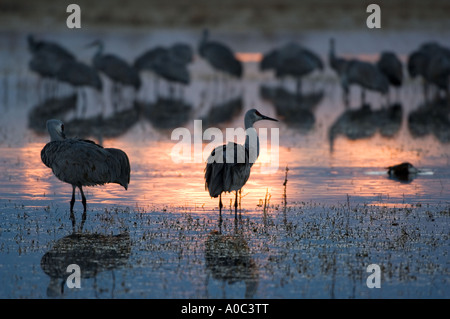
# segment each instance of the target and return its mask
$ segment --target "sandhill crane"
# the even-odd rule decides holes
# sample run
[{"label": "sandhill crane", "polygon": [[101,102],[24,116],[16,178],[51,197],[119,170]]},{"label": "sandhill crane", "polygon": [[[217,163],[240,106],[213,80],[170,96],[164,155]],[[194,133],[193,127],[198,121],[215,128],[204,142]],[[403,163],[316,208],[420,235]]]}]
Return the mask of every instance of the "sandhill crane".
[{"label": "sandhill crane", "polygon": [[91,87],[98,91],[102,91],[103,85],[101,79],[98,73],[95,69],[88,65],[82,62],[74,61],[65,61],[59,68],[56,74],[56,78],[61,81],[68,83],[76,88],[77,88],[79,95],[82,99],[81,106],[83,115],[85,113],[87,105],[87,101],[86,92],[83,90],[87,87]]},{"label": "sandhill crane", "polygon": [[349,60],[341,57],[336,56],[335,49],[335,39],[331,37],[330,42],[330,49],[328,58],[330,67],[336,72],[339,77],[341,77],[344,73],[346,66],[346,65]]},{"label": "sandhill crane", "polygon": [[149,70],[151,71],[154,63],[157,61],[159,56],[165,54],[167,54],[166,53],[168,49],[164,47],[160,46],[158,46],[144,52],[136,58],[133,65],[135,69],[139,70],[137,71]]},{"label": "sandhill crane", "polygon": [[75,201],[75,190],[78,186],[82,197],[83,210],[83,222],[86,218],[86,199],[82,187],[89,186],[102,185],[108,183],[116,183],[122,186],[127,190],[130,180],[130,165],[128,157],[126,153],[119,149],[111,148],[105,148],[89,140],[85,140],[73,138],[66,138],[64,131],[64,125],[62,121],[53,119],[47,121],[46,125],[50,136],[50,142],[45,145],[41,152],[41,160],[47,167],[51,168],[54,175],[60,180],[72,185],[72,198],[70,202],[70,212],[73,225],[76,222],[73,214],[73,208]]},{"label": "sandhill crane", "polygon": [[226,45],[220,42],[216,41],[212,41],[208,39],[209,33],[207,29],[205,29],[201,40],[198,46],[198,51],[201,57],[207,61],[216,71],[238,78],[242,78],[243,67],[241,62],[235,56],[234,52]]},{"label": "sandhill crane", "polygon": [[56,57],[66,60],[75,60],[75,56],[68,50],[60,45],[54,42],[41,40],[39,41],[35,39],[33,35],[28,35],[27,39],[28,43],[28,48],[31,54],[35,54],[45,52],[53,54]]},{"label": "sandhill crane", "polygon": [[351,60],[347,65],[346,69],[344,73],[343,84],[344,90],[347,94],[349,93],[350,85],[355,84],[359,85],[361,88],[361,104],[365,104],[365,90],[377,91],[384,95],[388,93],[389,83],[387,79],[384,75],[375,65],[368,62],[356,60]]},{"label": "sandhill crane", "polygon": [[301,92],[301,78],[306,75],[316,70],[323,70],[323,63],[320,57],[312,51],[293,42],[290,42],[279,48],[272,50],[265,54],[260,63],[260,70],[274,70],[277,78],[281,78],[287,76],[291,76],[295,78],[297,82],[297,96],[300,96]]},{"label": "sandhill crane", "polygon": [[[190,75],[189,71],[187,67],[187,63],[181,58],[175,56],[171,50],[167,50],[166,52],[157,56],[152,66],[152,71],[157,75],[173,84],[174,83],[178,83],[184,85],[188,85],[190,82]],[[173,86],[170,86],[170,95],[172,98],[173,92]]]},{"label": "sandhill crane", "polygon": [[418,76],[422,77],[425,100],[429,101],[428,90],[429,84],[433,84],[439,89],[446,91],[447,95],[450,96],[449,87],[450,63],[450,49],[435,42],[427,42],[423,44],[416,50],[411,53],[408,58],[407,66],[409,74],[413,79]]},{"label": "sandhill crane", "polygon": [[97,51],[92,59],[92,63],[95,68],[106,75],[113,83],[113,90],[114,94],[113,98],[116,103],[114,103],[115,109],[117,109],[117,100],[119,96],[120,86],[128,86],[133,87],[137,92],[141,85],[141,80],[138,71],[121,58],[112,54],[103,54],[104,45],[102,41],[96,40],[87,46],[97,46]]},{"label": "sandhill crane", "polygon": [[268,52],[264,54],[260,62],[259,67],[261,71],[271,70],[275,70],[277,64],[278,54],[279,54],[278,49],[273,49]]},{"label": "sandhill crane", "polygon": [[[139,71],[147,70],[168,81],[174,83],[179,83],[185,85],[190,84],[190,74],[187,65],[193,61],[193,53],[191,48],[189,45],[182,43],[176,43],[168,48],[159,46],[146,51],[137,58],[134,63],[134,67]],[[155,87],[158,92],[158,85],[156,82]]]},{"label": "sandhill crane", "polygon": [[426,72],[426,78],[429,82],[433,84],[440,90],[442,90],[446,93],[449,104],[450,102],[450,49],[443,47],[439,48],[441,49],[437,49],[431,57]]},{"label": "sandhill crane", "polygon": [[189,63],[193,62],[194,54],[191,46],[185,43],[177,42],[179,43],[174,43],[169,49],[173,58],[185,64],[189,64]]},{"label": "sandhill crane", "polygon": [[221,211],[223,206],[221,196],[222,192],[236,192],[235,203],[235,218],[237,218],[237,203],[238,192],[246,183],[250,175],[251,168],[255,162],[259,155],[259,139],[256,130],[253,126],[256,121],[264,120],[279,121],[263,115],[254,108],[246,112],[244,120],[246,133],[245,145],[242,145],[232,142],[217,147],[213,150],[208,158],[205,170],[205,187],[209,192],[210,196],[215,198],[219,197],[220,220],[221,218]]},{"label": "sandhill crane", "polygon": [[277,77],[290,76],[294,77],[297,82],[297,87],[296,91],[298,97],[301,93],[301,78],[306,75],[307,75],[316,70],[323,70],[323,64],[319,56],[310,50],[301,46],[296,43],[291,42],[281,47],[278,51],[277,60],[275,69]]},{"label": "sandhill crane", "polygon": [[56,95],[57,82],[56,75],[62,64],[68,60],[58,59],[54,54],[43,51],[34,54],[28,64],[30,70],[38,75],[44,82],[38,81],[39,94],[41,85],[44,85],[45,93],[45,99],[52,95]]},{"label": "sandhill crane", "polygon": [[391,85],[398,88],[402,85],[403,81],[403,67],[402,63],[395,53],[387,51],[382,52],[380,57],[376,64],[380,70],[386,77]]},{"label": "sandhill crane", "polygon": [[336,71],[340,79],[340,81],[344,91],[345,104],[348,106],[348,97],[351,85],[354,84],[361,86],[361,104],[365,104],[365,90],[370,90],[379,92],[384,95],[388,93],[389,85],[388,80],[378,67],[371,63],[354,59],[347,60],[342,58],[335,57],[334,39],[330,39],[330,51],[329,58],[331,67]]},{"label": "sandhill crane", "polygon": [[[32,56],[29,65],[29,69],[37,74],[44,79],[50,79],[49,85],[56,79],[56,74],[63,63],[76,60],[74,55],[65,48],[58,44],[53,42],[41,40],[36,40],[33,35],[28,35],[27,39],[28,45],[28,49]],[[56,86],[52,86],[54,91],[56,90]],[[47,94],[49,94],[51,90],[49,87]]]}]

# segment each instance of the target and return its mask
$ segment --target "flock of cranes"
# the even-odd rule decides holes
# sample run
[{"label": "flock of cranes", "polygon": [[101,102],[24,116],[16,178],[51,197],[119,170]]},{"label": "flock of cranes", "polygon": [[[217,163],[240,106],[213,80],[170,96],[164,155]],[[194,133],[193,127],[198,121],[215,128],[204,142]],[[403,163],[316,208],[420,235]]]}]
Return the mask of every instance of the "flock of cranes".
[{"label": "flock of cranes", "polygon": [[[77,60],[73,54],[63,47],[53,42],[37,40],[30,34],[28,40],[28,47],[32,57],[29,63],[29,69],[42,77],[68,83],[77,88],[90,87],[101,92],[103,86],[100,74],[104,74],[113,84],[113,101],[119,101],[121,87],[128,86],[138,92],[142,85],[140,72],[151,71],[157,79],[161,78],[171,83],[171,92],[173,92],[175,83],[184,86],[192,83],[188,67],[194,60],[194,50],[188,43],[176,43],[169,47],[158,46],[142,53],[131,63],[116,55],[104,52],[104,45],[102,41],[96,40],[88,46],[97,48],[90,65]],[[378,92],[383,95],[389,97],[390,87],[399,88],[403,84],[405,76],[403,64],[394,52],[384,51],[380,53],[380,58],[375,64],[355,58],[347,58],[337,55],[335,39],[331,38],[329,46],[328,64],[338,77],[343,92],[344,100],[347,106],[351,85],[360,86],[362,104],[365,104],[365,94],[366,90]],[[271,50],[262,56],[259,67],[261,71],[273,71],[276,78],[282,79],[288,77],[294,78],[296,82],[296,94],[301,95],[301,79],[312,72],[324,70],[324,63],[319,55],[307,48],[295,42],[289,42],[283,46]],[[405,68],[411,78],[422,77],[424,85],[424,97],[429,99],[429,87],[433,86],[449,95],[450,49],[435,42],[426,42],[410,54]],[[204,29],[197,48],[198,56],[205,60],[216,72],[238,79],[243,78],[243,66],[241,61],[236,58],[235,52],[222,42],[210,40],[208,30]]]},{"label": "flock of cranes", "polygon": [[[104,44],[100,41],[95,41],[88,46],[98,48],[90,65],[78,61],[74,55],[55,43],[35,39],[31,34],[28,38],[28,47],[32,57],[29,65],[30,69],[43,77],[50,78],[69,83],[76,87],[89,86],[99,91],[103,89],[100,73],[104,73],[112,82],[116,101],[119,97],[122,86],[128,86],[137,91],[142,87],[140,72],[149,71],[173,84],[187,85],[191,81],[188,66],[194,59],[194,52],[188,44],[177,43],[169,47],[158,46],[147,51],[138,56],[132,65],[116,55],[103,53]],[[72,218],[76,187],[80,189],[84,210],[83,221],[86,213],[86,199],[81,188],[85,186],[102,185],[106,183],[117,183],[127,189],[130,179],[130,162],[126,153],[117,149],[105,148],[89,140],[66,138],[64,134],[64,125],[61,121],[52,119],[46,122],[51,141],[42,149],[41,159],[61,181],[71,184],[73,188],[70,210]],[[237,215],[237,194],[247,181],[253,164],[259,154],[258,138],[253,125],[256,121],[265,120],[278,121],[262,114],[254,108],[245,113],[246,142],[242,145],[231,143],[218,147],[212,151],[205,168],[205,187],[212,197],[219,197],[219,210],[223,207],[221,197],[223,192],[236,192],[235,211]],[[388,96],[390,87],[399,88],[404,80],[403,64],[393,52],[382,52],[376,64],[352,58],[345,58],[337,54],[335,40],[330,38],[328,61],[330,67],[336,73],[344,94],[344,99],[347,106],[350,87],[354,85],[360,85],[362,105],[365,105],[365,90],[371,90]],[[272,50],[264,55],[259,65],[261,71],[272,70],[278,79],[293,77],[296,82],[296,96],[302,95],[302,78],[313,72],[324,70],[324,63],[320,56],[308,49],[294,42],[290,42],[283,46]],[[408,57],[407,70],[411,78],[419,76],[423,78],[425,98],[428,98],[429,86],[433,86],[449,95],[450,50],[433,41],[422,45]],[[243,78],[243,66],[231,49],[221,42],[210,40],[208,30],[204,30],[197,49],[199,56],[207,61],[216,71],[238,79]],[[252,145],[249,141],[249,135],[256,135],[256,144]],[[231,160],[226,155],[231,151],[235,154]],[[256,149],[256,158],[251,156]]]}]

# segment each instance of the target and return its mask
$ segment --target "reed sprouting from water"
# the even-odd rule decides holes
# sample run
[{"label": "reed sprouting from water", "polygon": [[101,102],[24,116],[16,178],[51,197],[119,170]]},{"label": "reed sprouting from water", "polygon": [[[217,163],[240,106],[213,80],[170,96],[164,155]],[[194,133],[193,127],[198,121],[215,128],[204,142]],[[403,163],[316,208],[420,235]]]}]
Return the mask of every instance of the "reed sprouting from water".
[{"label": "reed sprouting from water", "polygon": [[283,214],[284,215],[283,218],[284,225],[287,225],[287,187],[287,181],[288,181],[287,177],[289,169],[287,165],[286,164],[285,173],[285,179],[283,184],[284,188],[283,195],[283,201],[284,205]]},{"label": "reed sprouting from water", "polygon": [[288,181],[287,177],[289,169],[288,166],[286,166],[285,171],[285,179],[283,184],[284,188],[283,197],[284,207],[286,211],[287,201],[287,181]]},{"label": "reed sprouting from water", "polygon": [[266,216],[270,201],[271,195],[268,191],[268,188],[266,191],[264,202],[263,210],[264,216]]}]

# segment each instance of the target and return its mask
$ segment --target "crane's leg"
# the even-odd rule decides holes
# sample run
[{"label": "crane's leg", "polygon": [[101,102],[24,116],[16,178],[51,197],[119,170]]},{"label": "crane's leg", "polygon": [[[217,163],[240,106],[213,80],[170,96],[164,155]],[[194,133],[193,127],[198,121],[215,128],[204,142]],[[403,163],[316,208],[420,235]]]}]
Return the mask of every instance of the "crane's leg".
[{"label": "crane's leg", "polygon": [[86,213],[86,198],[82,189],[82,186],[79,186],[80,191],[82,198],[82,202],[84,210],[84,213]]},{"label": "crane's leg", "polygon": [[222,216],[221,213],[223,205],[222,203],[221,194],[219,196],[219,220],[222,220]]},{"label": "crane's leg", "polygon": [[72,199],[71,197],[70,206],[70,212],[73,213],[73,208],[75,201],[75,192],[76,186],[73,186]]},{"label": "crane's leg", "polygon": [[241,206],[242,192],[242,187],[239,191],[239,210],[241,214]]},{"label": "crane's leg", "polygon": [[80,226],[80,232],[82,231],[86,218],[86,198],[82,189],[82,186],[79,186],[80,192],[82,197],[82,201],[84,210],[82,216],[82,220]]},{"label": "crane's leg", "polygon": [[76,225],[75,217],[73,212],[73,208],[75,201],[75,191],[76,187],[74,185],[73,187],[72,198],[70,202],[70,219],[72,223],[73,232],[75,232],[75,223]]},{"label": "crane's leg", "polygon": [[237,219],[237,215],[238,199],[238,191],[235,191],[236,195],[235,193],[235,206],[234,204],[235,208],[235,219]]}]

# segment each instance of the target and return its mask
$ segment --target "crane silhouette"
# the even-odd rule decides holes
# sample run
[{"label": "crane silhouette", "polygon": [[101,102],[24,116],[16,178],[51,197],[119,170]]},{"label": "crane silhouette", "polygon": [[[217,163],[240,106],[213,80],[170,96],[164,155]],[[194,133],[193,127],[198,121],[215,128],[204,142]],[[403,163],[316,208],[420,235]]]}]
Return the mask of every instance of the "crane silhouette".
[{"label": "crane silhouette", "polygon": [[[193,61],[193,55],[192,48],[188,45],[184,43],[176,43],[168,48],[158,46],[146,51],[138,57],[136,59],[133,66],[139,71],[147,70],[153,72],[156,76],[164,79],[170,83],[170,94],[172,97],[174,89],[172,84],[188,85],[190,82],[190,74],[187,65]],[[156,93],[159,94],[159,85],[156,78],[155,89]]]},{"label": "crane silhouette", "polygon": [[419,48],[411,53],[408,58],[407,65],[408,72],[411,78],[422,77],[423,83],[423,88],[425,100],[429,102],[429,85],[431,84],[435,86],[440,90],[444,90],[447,94],[447,98],[450,99],[450,89],[449,85],[450,67],[450,49],[435,42],[427,42],[422,44]]},{"label": "crane silhouette", "polygon": [[54,42],[42,40],[36,40],[34,36],[30,34],[27,38],[28,49],[31,55],[31,58],[28,65],[30,70],[39,75],[43,79],[49,80],[46,89],[46,95],[50,95],[52,93],[56,93],[57,83],[57,72],[64,63],[77,60],[75,57],[70,51],[58,44]]},{"label": "crane silhouette", "polygon": [[215,70],[219,71],[237,78],[241,78],[242,74],[242,64],[235,56],[233,51],[226,45],[218,41],[213,41],[209,40],[209,31],[206,29],[204,29],[202,38],[198,47],[198,51],[201,57],[205,59]]},{"label": "crane silhouette", "polygon": [[97,40],[87,45],[97,47],[97,51],[93,57],[92,62],[93,66],[108,77],[113,83],[113,105],[116,110],[120,100],[120,93],[122,86],[126,86],[133,87],[137,92],[141,86],[141,80],[138,71],[123,59],[113,54],[103,53],[104,45],[102,41]]},{"label": "crane silhouette", "polygon": [[337,58],[335,55],[334,39],[330,39],[330,53],[329,55],[331,67],[337,72],[344,92],[344,97],[346,105],[348,106],[348,98],[350,91],[350,86],[355,84],[361,86],[361,104],[365,103],[365,90],[377,91],[384,95],[388,93],[389,85],[389,81],[377,66],[371,63],[354,59],[347,60],[342,58]]},{"label": "crane silhouette", "polygon": [[76,61],[67,61],[63,62],[56,73],[56,78],[61,81],[68,83],[76,88],[78,92],[78,96],[80,96],[82,100],[81,105],[82,113],[85,114],[87,106],[87,98],[85,88],[90,87],[98,91],[102,91],[103,87],[103,84],[97,70],[90,66],[82,62]]},{"label": "crane silhouette", "polygon": [[389,51],[385,51],[381,53],[379,60],[375,63],[380,70],[387,78],[391,86],[392,86],[398,89],[403,83],[403,67],[402,63],[395,53]]},{"label": "crane silhouette", "polygon": [[75,220],[73,212],[73,208],[75,201],[75,190],[78,186],[82,197],[83,210],[83,223],[86,218],[86,198],[83,191],[83,186],[88,186],[103,185],[107,183],[116,183],[122,186],[127,190],[130,180],[130,163],[127,154],[120,149],[110,148],[105,148],[89,140],[85,140],[74,138],[66,138],[64,131],[64,125],[62,121],[53,119],[47,121],[46,125],[51,139],[44,147],[41,151],[41,160],[47,167],[51,168],[54,175],[60,180],[72,185],[72,197],[70,203],[70,214],[73,224],[75,224]]},{"label": "crane silhouette", "polygon": [[297,97],[301,95],[301,82],[302,78],[316,70],[323,70],[323,63],[320,57],[312,51],[294,42],[290,42],[279,48],[271,51],[270,51],[264,56],[260,64],[260,69],[263,70],[273,69],[275,71],[276,77],[281,78],[288,76],[292,77],[297,81],[296,90]]},{"label": "crane silhouette", "polygon": [[221,197],[223,192],[236,192],[235,199],[235,218],[237,218],[237,211],[238,201],[237,203],[238,192],[245,184],[249,178],[251,169],[259,155],[259,138],[253,124],[258,121],[263,120],[279,121],[262,114],[254,108],[246,112],[244,120],[246,133],[246,139],[244,145],[242,145],[232,142],[217,147],[213,150],[208,158],[205,170],[205,187],[209,192],[210,196],[215,198],[219,197],[219,201],[220,219],[221,219],[221,211],[223,206]]}]

